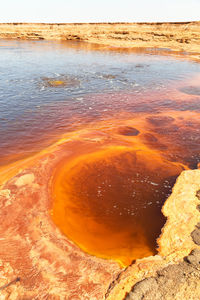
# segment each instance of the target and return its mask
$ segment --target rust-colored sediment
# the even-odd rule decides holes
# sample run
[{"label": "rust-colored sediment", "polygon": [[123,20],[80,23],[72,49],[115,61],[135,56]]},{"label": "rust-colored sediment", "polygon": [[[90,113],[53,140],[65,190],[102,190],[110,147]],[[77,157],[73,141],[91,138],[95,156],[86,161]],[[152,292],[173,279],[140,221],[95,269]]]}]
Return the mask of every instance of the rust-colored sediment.
[{"label": "rust-colored sediment", "polygon": [[[173,189],[173,192],[164,205],[162,209],[163,213],[168,219],[162,231],[162,235],[159,239],[160,250],[158,255],[139,260],[133,265],[127,268],[110,288],[106,296],[106,300],[116,300],[127,299],[125,300],[142,299],[173,299],[179,300],[184,299],[199,299],[200,292],[199,285],[200,279],[199,258],[197,258],[195,267],[192,271],[187,264],[185,268],[181,267],[183,272],[182,276],[186,278],[191,274],[191,278],[185,281],[180,278],[179,263],[184,263],[183,259],[194,249],[200,249],[200,242],[196,241],[192,238],[191,234],[199,225],[200,215],[198,210],[199,202],[198,192],[200,189],[200,170],[189,170],[181,173]],[[162,278],[158,291],[151,281],[156,276]],[[167,265],[171,270],[172,274],[169,274],[169,278],[165,279],[165,274],[167,274]],[[138,283],[141,283],[141,288],[139,294],[135,291],[134,287],[138,286]],[[172,290],[166,289],[168,282],[175,283],[171,285]],[[153,297],[151,291],[155,289],[155,294]],[[150,279],[147,283],[143,280]],[[184,260],[189,262],[188,258]]]},{"label": "rust-colored sediment", "polygon": [[[184,256],[191,250],[192,244],[189,233],[197,219],[192,198],[193,192],[199,185],[195,180],[191,192],[191,202],[184,216],[190,225],[185,227],[180,214],[176,219],[177,213],[185,204],[175,187],[175,198],[170,198],[164,208],[164,214],[169,218],[159,242],[159,255],[138,261],[119,276],[122,270],[118,262],[126,266],[133,259],[155,254],[156,246],[155,239],[162,226],[163,219],[155,218],[155,214],[162,216],[159,211],[165,200],[165,196],[170,190],[170,180],[174,180],[183,170],[189,168],[191,161],[191,153],[195,156],[198,151],[196,144],[199,138],[195,130],[200,127],[199,114],[194,112],[167,112],[163,113],[134,115],[126,113],[109,120],[91,124],[84,128],[67,134],[55,144],[34,156],[1,168],[0,172],[1,190],[0,214],[3,221],[0,226],[1,245],[0,249],[1,273],[0,287],[20,277],[19,281],[2,290],[3,295],[36,299],[36,297],[41,299],[57,297],[71,299],[103,299],[106,293],[110,299],[122,299],[136,281],[145,276],[145,272],[154,272],[157,267]],[[141,192],[133,198],[123,193],[128,189],[127,180],[134,180],[130,185],[130,191],[136,187]],[[136,209],[145,216],[138,224]],[[186,134],[196,139],[194,144],[184,139]],[[119,201],[123,195],[127,196],[127,207]],[[137,206],[128,211],[132,200],[136,201]],[[102,181],[98,179],[98,174],[102,174],[101,178],[106,184],[106,189],[101,185]],[[121,283],[113,288],[116,277]],[[153,201],[158,192],[158,203]],[[142,184],[140,179],[147,177]],[[155,172],[160,175],[155,179]],[[84,253],[76,244],[85,250]],[[111,258],[106,260],[99,257]],[[170,217],[174,213],[174,219]],[[153,219],[149,218],[152,213]],[[116,203],[112,202],[114,197]]]},{"label": "rust-colored sediment", "polygon": [[134,260],[151,255],[156,253],[156,240],[165,221],[160,212],[160,203],[164,202],[165,196],[170,189],[165,187],[173,184],[176,177],[180,174],[184,167],[180,164],[167,161],[152,151],[137,149],[136,150],[130,146],[119,146],[115,146],[105,147],[105,149],[80,156],[71,161],[64,160],[62,166],[57,169],[54,179],[52,194],[54,201],[53,209],[52,213],[54,221],[64,234],[74,241],[83,249],[91,254],[105,258],[117,260],[123,265],[127,266]]},{"label": "rust-colored sediment", "polygon": [[[195,96],[194,110],[198,99],[191,87],[195,83],[192,81],[191,86],[189,82],[183,84],[181,93],[173,98],[175,112],[164,108],[162,113],[121,113],[105,121],[88,125],[84,124],[83,128],[65,135],[54,145],[29,158],[22,158],[28,153],[15,153],[9,157],[3,156],[3,163],[20,159],[22,160],[0,167],[0,219],[3,220],[0,225],[0,294],[2,299],[98,299],[120,300],[125,298],[136,283],[147,277],[155,276],[157,270],[177,262],[189,253],[195,246],[191,234],[199,220],[199,213],[196,207],[199,203],[196,193],[200,188],[200,170],[182,170],[197,167],[200,140],[199,133],[200,123],[199,112],[186,111],[191,93]],[[185,59],[186,57],[199,60],[200,34],[200,21],[176,24],[163,23],[157,24],[0,24],[0,38],[24,39],[71,40],[83,41],[79,45],[87,50],[94,49],[120,51],[141,51],[146,48],[163,48],[162,54],[173,54]],[[156,256],[156,240],[165,221],[160,211],[167,195],[171,193],[171,187],[180,173],[172,194],[165,203],[162,210],[167,220],[158,241],[159,248]],[[199,293],[185,294],[181,299],[190,299]],[[121,268],[137,258],[136,263],[126,268]],[[62,86],[62,82],[53,82],[49,85]],[[121,198],[127,198],[126,202],[122,204]],[[159,180],[155,175],[158,170]],[[131,192],[140,191],[137,195]],[[33,151],[39,150],[33,146]],[[195,86],[199,85],[198,78]],[[182,107],[185,111],[178,111]]]}]

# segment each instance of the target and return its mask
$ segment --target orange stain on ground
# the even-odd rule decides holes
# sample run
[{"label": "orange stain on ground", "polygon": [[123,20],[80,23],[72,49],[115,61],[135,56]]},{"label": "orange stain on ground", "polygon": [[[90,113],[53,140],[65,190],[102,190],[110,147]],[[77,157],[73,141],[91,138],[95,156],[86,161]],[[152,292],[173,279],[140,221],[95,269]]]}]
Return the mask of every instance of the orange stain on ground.
[{"label": "orange stain on ground", "polygon": [[[167,112],[162,114],[152,115],[145,114],[126,120],[115,119],[93,125],[93,127],[79,133],[79,140],[82,144],[75,144],[76,154],[69,157],[65,157],[57,168],[52,178],[51,192],[53,199],[52,216],[53,220],[63,233],[88,253],[104,258],[117,260],[121,265],[129,265],[133,260],[155,254],[157,246],[156,240],[160,234],[165,221],[161,213],[161,207],[169,194],[177,176],[189,166],[189,159],[186,154],[188,150],[194,154],[195,150],[191,140],[188,144],[183,138],[188,129],[193,138],[197,137],[197,133],[194,129],[199,129],[198,113]],[[191,119],[196,120],[191,125]]]},{"label": "orange stain on ground", "polygon": [[135,259],[155,254],[158,246],[156,240],[159,236],[165,220],[161,212],[161,208],[168,195],[169,195],[177,177],[184,169],[190,168],[191,164],[195,164],[195,158],[199,153],[199,133],[200,123],[199,112],[181,112],[169,111],[164,113],[150,114],[144,113],[138,114],[124,113],[112,119],[90,124],[76,131],[64,134],[58,142],[35,155],[0,169],[0,183],[4,182],[22,170],[34,166],[35,162],[53,155],[57,162],[53,169],[46,173],[46,187],[49,193],[49,199],[51,206],[50,214],[52,219],[61,231],[65,235],[82,249],[90,254],[104,258],[116,260],[123,266],[128,265]]},{"label": "orange stain on ground", "polygon": [[169,162],[153,152],[145,150],[137,150],[127,147],[114,146],[106,149],[78,157],[70,162],[67,161],[58,169],[54,179],[53,188],[54,201],[53,210],[53,220],[62,231],[66,235],[83,249],[91,254],[105,258],[118,260],[122,265],[129,265],[133,260],[155,254],[156,252],[156,239],[159,235],[165,221],[160,212],[160,202],[164,202],[164,196],[169,189],[168,186],[174,182],[175,177],[179,175],[183,168],[181,164]]}]

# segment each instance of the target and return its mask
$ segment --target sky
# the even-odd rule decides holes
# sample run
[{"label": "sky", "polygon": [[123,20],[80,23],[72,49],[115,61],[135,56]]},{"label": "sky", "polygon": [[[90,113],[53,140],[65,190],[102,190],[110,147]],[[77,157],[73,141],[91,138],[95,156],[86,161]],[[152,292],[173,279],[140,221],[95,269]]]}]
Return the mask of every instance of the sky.
[{"label": "sky", "polygon": [[0,23],[7,22],[29,22],[62,23],[85,22],[150,22],[185,21],[191,21],[200,20],[200,0],[1,0],[0,11]]}]

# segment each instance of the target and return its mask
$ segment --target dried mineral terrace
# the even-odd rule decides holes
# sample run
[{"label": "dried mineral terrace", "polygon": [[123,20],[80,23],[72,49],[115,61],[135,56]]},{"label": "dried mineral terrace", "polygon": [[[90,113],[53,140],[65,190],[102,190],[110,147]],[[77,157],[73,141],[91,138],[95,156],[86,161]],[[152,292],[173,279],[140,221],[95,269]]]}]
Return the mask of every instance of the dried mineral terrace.
[{"label": "dried mineral terrace", "polygon": [[123,299],[130,300],[156,300],[165,299],[170,300],[174,299],[179,300],[183,299],[187,300],[200,298],[200,237],[200,215],[199,211],[200,203],[200,170],[195,170],[183,171],[178,178],[171,195],[165,203],[162,210],[163,214],[167,217],[167,221],[162,231],[162,234],[159,240],[159,255],[154,256],[138,260],[133,265],[128,267],[110,287],[108,291],[106,299],[113,300],[119,300]]},{"label": "dried mineral terrace", "polygon": [[[199,213],[200,201],[200,170],[191,170],[182,172],[174,186],[172,195],[168,198],[162,210],[167,219],[159,240],[159,251],[157,255],[137,260],[134,264],[122,270],[116,262],[95,257],[83,252],[74,244],[61,234],[49,216],[50,205],[48,195],[48,191],[45,187],[46,174],[50,173],[62,153],[58,145],[56,151],[49,154],[44,153],[32,159],[28,159],[24,167],[22,162],[12,165],[10,170],[0,170],[0,216],[2,221],[0,227],[0,299],[90,299],[129,300],[192,299],[200,299],[200,217]],[[0,39],[9,39],[40,40],[80,41],[80,46],[90,49],[108,49],[112,50],[126,48],[126,51],[139,51],[143,48],[162,49],[164,54],[170,54],[200,60],[200,22],[186,22],[184,23],[148,23],[90,24],[0,24]]]},{"label": "dried mineral terrace", "polygon": [[[0,287],[1,299],[60,299],[92,299],[96,300],[105,299],[113,300],[132,299],[198,299],[200,295],[199,283],[200,279],[199,259],[200,231],[199,221],[200,181],[200,170],[184,170],[178,178],[171,195],[165,203],[162,210],[167,219],[158,242],[159,246],[159,251],[157,255],[139,259],[128,268],[120,268],[117,262],[102,259],[85,253],[60,232],[50,217],[51,202],[49,198],[49,177],[59,161],[69,147],[69,143],[63,145],[58,143],[47,151],[43,151],[32,158],[17,162],[8,168],[1,171],[2,181],[0,193],[0,217],[3,221],[0,225],[1,246],[0,251]],[[157,293],[159,298],[153,297],[151,285]],[[168,290],[165,289],[165,282],[167,282]]]},{"label": "dried mineral terrace", "polygon": [[[176,54],[184,54],[195,59],[199,60],[200,44],[200,22],[183,22],[179,23],[92,23],[50,24],[28,23],[0,23],[0,39],[17,39],[40,40],[60,40],[64,41],[68,40],[72,40],[91,43],[97,45],[95,46],[101,45],[112,48],[121,47],[125,47],[129,51],[138,48],[163,48],[167,54],[171,50],[176,51]],[[84,47],[90,47],[89,45]]]}]

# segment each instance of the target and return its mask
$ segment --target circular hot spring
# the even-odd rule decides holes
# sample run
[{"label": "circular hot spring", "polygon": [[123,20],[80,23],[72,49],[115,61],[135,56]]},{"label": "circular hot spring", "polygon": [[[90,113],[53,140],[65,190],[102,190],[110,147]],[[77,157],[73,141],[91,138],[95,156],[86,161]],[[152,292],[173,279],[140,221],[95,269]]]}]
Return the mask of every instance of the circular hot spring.
[{"label": "circular hot spring", "polygon": [[166,220],[161,212],[161,208],[164,202],[170,193],[177,177],[184,168],[181,164],[170,162],[153,152],[144,150],[134,150],[124,147],[111,147],[106,149],[78,157],[70,161],[63,161],[61,165],[56,172],[53,181],[52,189],[53,197],[53,219],[55,223],[65,235],[82,249],[90,254],[104,258],[116,260],[123,265],[129,265],[133,260],[154,254],[156,253],[157,245],[156,241]]}]

